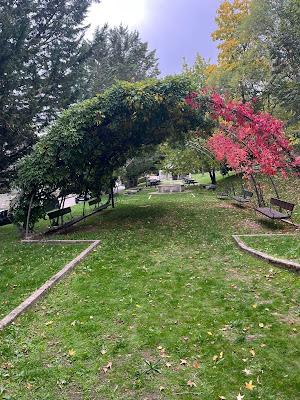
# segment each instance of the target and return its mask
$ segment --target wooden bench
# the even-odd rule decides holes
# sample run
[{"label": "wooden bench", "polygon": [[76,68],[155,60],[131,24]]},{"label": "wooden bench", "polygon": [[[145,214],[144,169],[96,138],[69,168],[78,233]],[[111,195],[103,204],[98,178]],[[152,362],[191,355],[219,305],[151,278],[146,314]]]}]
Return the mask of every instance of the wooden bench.
[{"label": "wooden bench", "polygon": [[55,209],[48,212],[47,211],[47,215],[49,218],[51,226],[57,226],[59,223],[59,218],[61,218],[61,224],[63,224],[63,216],[69,214],[71,215],[71,219],[72,218],[71,207],[68,207],[60,209]]},{"label": "wooden bench", "polygon": [[97,205],[98,207],[101,201],[101,197],[97,197],[99,198],[93,198],[88,201],[88,205],[91,206],[95,205],[95,209]]},{"label": "wooden bench", "polygon": [[[270,206],[268,207],[261,207],[255,208],[256,211],[267,217],[271,219],[276,219],[280,220],[283,219],[287,219],[291,217],[295,204],[290,203],[276,198],[271,198],[270,201]],[[273,208],[271,208],[272,205],[279,208],[279,211]],[[286,210],[285,214],[284,212],[283,214],[282,209]]]},{"label": "wooden bench", "polygon": [[217,185],[215,184],[210,184],[208,185],[207,185],[204,187],[208,190],[215,191],[217,187]]},{"label": "wooden bench", "polygon": [[193,185],[199,183],[193,179],[189,178],[183,178],[184,183],[188,185],[192,185],[191,184]]},{"label": "wooden bench", "polygon": [[8,210],[0,210],[0,226],[2,226],[7,225],[12,223],[11,219],[10,219]]},{"label": "wooden bench", "polygon": [[231,192],[230,190],[226,191],[217,193],[216,197],[221,200],[227,200],[231,198],[232,197]]},{"label": "wooden bench", "polygon": [[248,190],[243,190],[241,197],[236,195],[232,196],[232,200],[238,204],[240,205],[244,205],[244,204],[249,202],[253,196],[253,192],[247,191]]}]

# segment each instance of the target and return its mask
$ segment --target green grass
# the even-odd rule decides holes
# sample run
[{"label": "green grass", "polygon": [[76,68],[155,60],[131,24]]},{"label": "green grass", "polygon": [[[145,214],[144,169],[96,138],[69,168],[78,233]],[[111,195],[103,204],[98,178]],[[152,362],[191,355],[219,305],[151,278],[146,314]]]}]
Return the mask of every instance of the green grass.
[{"label": "green grass", "polygon": [[[115,210],[107,210],[72,228],[65,238],[101,239],[102,244],[62,282],[31,310],[0,334],[0,392],[5,399],[29,400],[84,399],[88,400],[127,399],[196,399],[211,400],[220,398],[235,399],[240,391],[245,400],[299,400],[299,302],[300,288],[298,275],[272,266],[239,251],[231,239],[232,234],[275,232],[292,232],[291,226],[263,223],[250,208],[240,209],[227,202],[218,201],[214,194],[195,188],[193,193],[149,196],[148,192],[126,197],[120,196]],[[253,391],[247,390],[244,385],[251,380],[255,386]],[[105,373],[103,368],[111,362],[113,367]],[[194,382],[195,387],[188,387],[188,381]]]},{"label": "green grass", "polygon": [[[300,191],[298,179],[294,177],[290,177],[286,179],[279,177],[274,178],[274,179],[280,199],[295,204],[295,207],[292,216],[292,221],[296,223],[300,224]],[[250,181],[243,181],[237,176],[231,176],[220,181],[218,187],[217,192],[230,191],[234,188],[236,195],[242,192],[242,184],[245,189],[252,191],[254,195],[251,201],[251,207],[257,205],[256,195]],[[269,205],[269,201],[271,197],[277,197],[277,196],[268,178],[259,176],[255,179],[261,187],[266,205]],[[257,215],[256,219],[267,221],[266,224],[274,228],[277,224],[261,216]],[[278,223],[279,226],[283,224]]]},{"label": "green grass", "polygon": [[[193,179],[195,179],[198,183],[203,184],[210,184],[211,182],[211,180],[209,175],[207,172],[203,174],[199,173],[195,174],[192,174]],[[216,175],[217,183],[221,182],[222,180],[227,178],[228,176],[225,176],[225,177],[218,171],[217,170]],[[231,177],[231,173],[229,173],[229,177],[230,175]]]},{"label": "green grass", "polygon": [[294,260],[300,263],[300,234],[295,236],[281,236],[259,237],[243,237],[242,240],[247,244],[255,249],[262,251],[270,255],[290,260]]},{"label": "green grass", "polygon": [[20,303],[36,289],[41,286],[44,282],[63,267],[65,263],[72,260],[87,245],[56,245],[34,244],[35,245],[23,244],[20,242],[16,228],[12,226],[5,226],[0,228],[0,240],[1,244],[0,251],[0,319]]}]

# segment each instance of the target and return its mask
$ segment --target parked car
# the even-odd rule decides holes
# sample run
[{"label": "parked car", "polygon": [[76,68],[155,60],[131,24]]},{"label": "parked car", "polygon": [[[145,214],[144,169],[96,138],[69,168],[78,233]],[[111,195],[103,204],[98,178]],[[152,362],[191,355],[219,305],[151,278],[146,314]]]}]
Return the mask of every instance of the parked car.
[{"label": "parked car", "polygon": [[81,202],[87,201],[91,199],[91,195],[89,194],[83,195],[85,194],[81,194],[75,197],[75,202],[77,205],[80,201]]}]

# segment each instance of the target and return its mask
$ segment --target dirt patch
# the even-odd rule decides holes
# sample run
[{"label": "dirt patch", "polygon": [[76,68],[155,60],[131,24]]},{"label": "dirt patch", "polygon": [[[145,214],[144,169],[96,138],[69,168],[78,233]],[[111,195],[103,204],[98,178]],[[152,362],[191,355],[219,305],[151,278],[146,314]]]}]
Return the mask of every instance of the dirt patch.
[{"label": "dirt patch", "polygon": [[228,203],[223,203],[216,205],[215,208],[228,209],[233,209],[234,207],[232,204]]},{"label": "dirt patch", "polygon": [[[163,397],[161,395],[153,393],[143,393],[139,391],[135,391],[131,389],[125,389],[127,390],[123,390],[123,393],[121,398],[125,400],[135,400],[139,399],[140,400],[161,400]],[[99,400],[100,398],[98,397],[94,399],[97,400]],[[105,400],[107,399],[103,399],[101,398],[101,400]]]},{"label": "dirt patch", "polygon": [[231,343],[234,343],[236,341],[237,337],[238,336],[236,332],[234,332],[233,328],[227,325],[225,327],[221,329],[222,336]]},{"label": "dirt patch", "polygon": [[160,218],[156,223],[158,225],[165,226],[176,227],[182,222],[176,218],[176,215],[172,214],[174,215],[168,215]]},{"label": "dirt patch", "polygon": [[280,322],[285,323],[289,325],[293,325],[300,326],[300,310],[297,308],[293,308],[289,310],[287,314],[285,314],[273,313],[274,316],[277,317]]},{"label": "dirt patch", "polygon": [[253,335],[255,334],[251,335],[247,335],[245,338],[246,341],[249,342],[250,342],[261,339],[264,336],[260,334]]},{"label": "dirt patch", "polygon": [[252,282],[252,278],[251,274],[247,273],[246,268],[247,267],[242,267],[246,269],[237,268],[233,269],[233,268],[226,269],[226,275],[225,280],[231,282],[232,282],[231,288],[232,286],[234,289],[234,281],[239,282]]},{"label": "dirt patch", "polygon": [[143,395],[142,399],[145,400],[160,400],[161,398],[161,396],[154,393],[150,394]]},{"label": "dirt patch", "polygon": [[158,362],[157,361],[157,357],[149,350],[144,350],[146,351],[142,351],[141,354],[143,359],[151,362],[152,363]]},{"label": "dirt patch", "polygon": [[79,387],[75,386],[69,386],[68,389],[67,394],[67,398],[71,400],[82,400],[83,398],[83,396]]},{"label": "dirt patch", "polygon": [[258,223],[254,221],[247,219],[243,221],[243,226],[252,230],[261,230],[262,228],[261,224]]}]

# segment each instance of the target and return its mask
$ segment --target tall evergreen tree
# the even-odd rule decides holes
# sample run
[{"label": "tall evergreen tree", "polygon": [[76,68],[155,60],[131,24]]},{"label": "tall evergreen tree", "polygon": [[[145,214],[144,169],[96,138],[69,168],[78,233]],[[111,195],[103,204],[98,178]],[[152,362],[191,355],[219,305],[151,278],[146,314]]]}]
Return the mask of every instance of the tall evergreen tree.
[{"label": "tall evergreen tree", "polygon": [[13,170],[16,161],[22,156],[27,153],[36,139],[37,132],[50,122],[60,109],[64,108],[78,98],[79,78],[82,73],[83,65],[91,50],[84,40],[84,35],[86,28],[83,24],[89,6],[93,0],[1,0],[0,5],[0,181],[7,178]]},{"label": "tall evergreen tree", "polygon": [[109,87],[118,80],[123,80],[133,82],[144,80],[142,79],[157,77],[159,74],[158,65],[158,61],[155,50],[151,51],[148,48],[148,43],[142,41],[138,32],[134,31],[130,32],[128,28],[121,25],[121,26],[113,28],[106,26],[96,31],[93,41],[93,54],[88,63],[86,72],[87,78],[87,89],[86,93],[91,96]]}]

